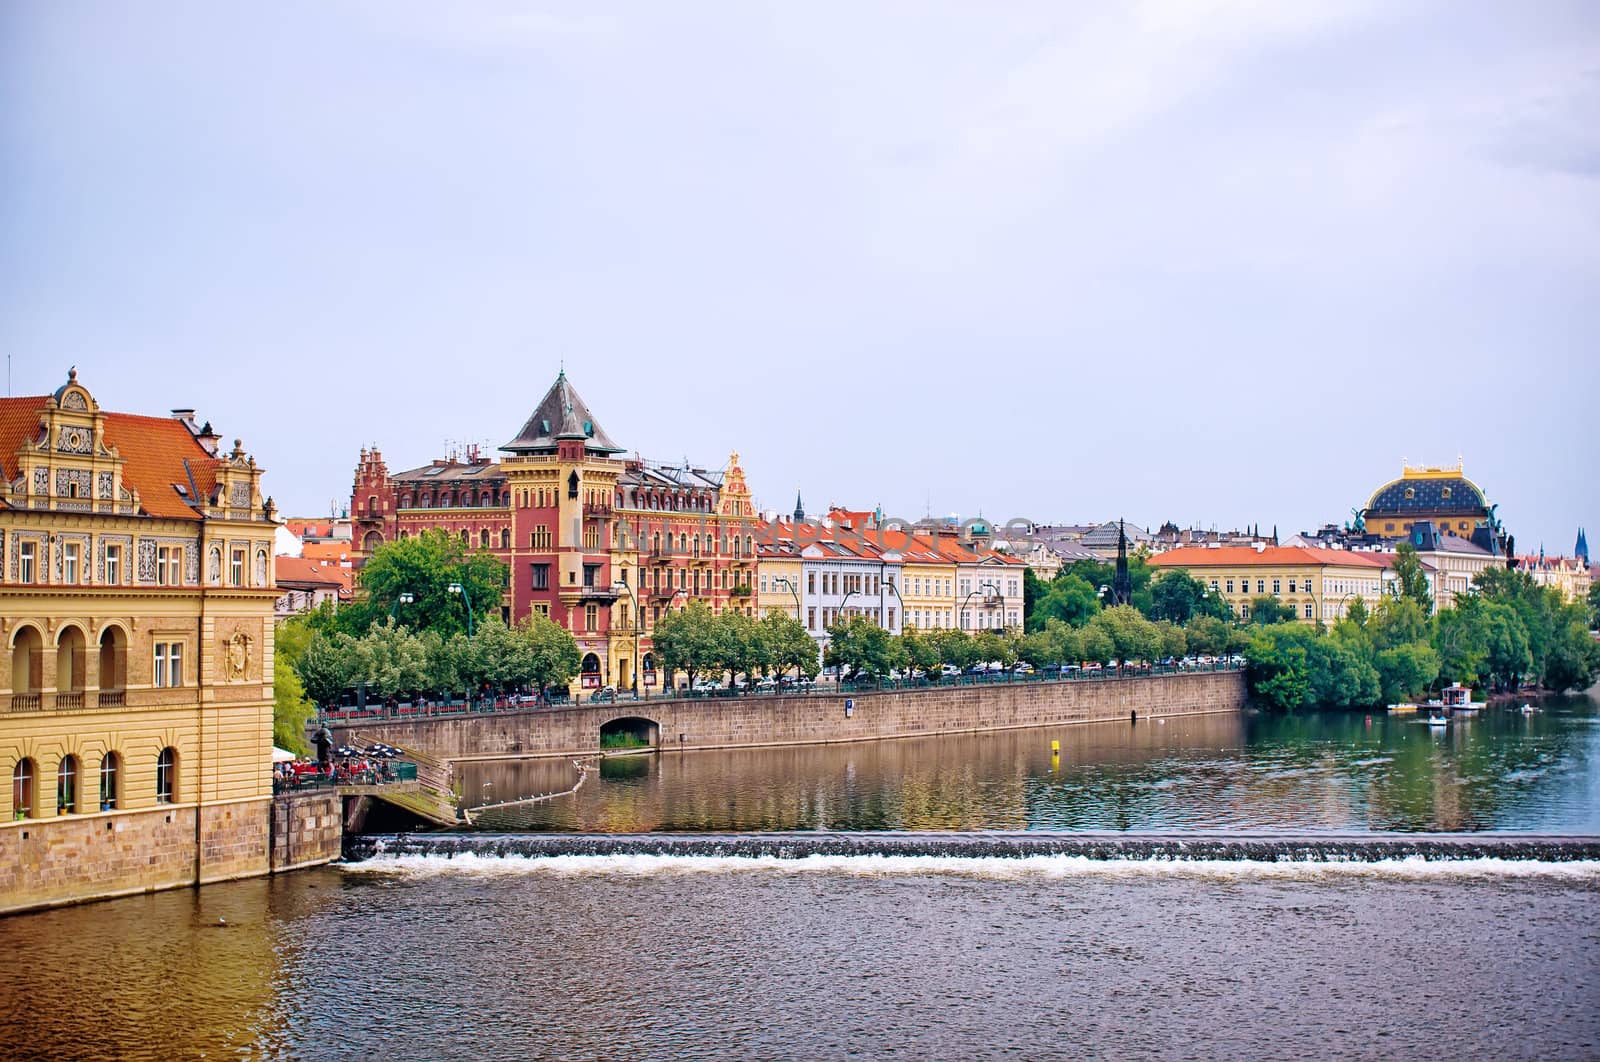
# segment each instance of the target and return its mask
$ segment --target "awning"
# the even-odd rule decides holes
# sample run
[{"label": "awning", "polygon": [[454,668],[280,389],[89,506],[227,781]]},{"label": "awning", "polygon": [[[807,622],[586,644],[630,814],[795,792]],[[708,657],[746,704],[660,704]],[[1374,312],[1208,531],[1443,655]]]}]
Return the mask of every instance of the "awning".
[{"label": "awning", "polygon": [[297,754],[274,746],[272,750],[272,763],[292,762],[299,758]]}]

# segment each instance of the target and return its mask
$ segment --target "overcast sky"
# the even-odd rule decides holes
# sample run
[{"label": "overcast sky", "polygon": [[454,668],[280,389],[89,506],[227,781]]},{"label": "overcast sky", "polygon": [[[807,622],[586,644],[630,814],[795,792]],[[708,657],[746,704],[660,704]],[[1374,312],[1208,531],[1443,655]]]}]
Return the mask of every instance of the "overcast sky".
[{"label": "overcast sky", "polygon": [[154,413],[189,405],[257,456],[284,511],[312,515],[347,501],[359,447],[379,443],[393,470],[427,462],[454,440],[496,447],[512,438],[562,363],[612,438],[646,456],[721,466],[737,448],[760,504],[790,509],[798,485],[813,512],[831,501],[912,517],[931,512],[1061,522],[1100,520],[1307,529],[1347,516],[1403,464],[1464,462],[1524,548],[1570,552],[1578,523],[1600,535],[1600,4],[1480,2],[910,3],[368,4],[13,3],[0,4],[0,344],[12,359],[12,394],[44,393],[72,366],[108,408]]}]

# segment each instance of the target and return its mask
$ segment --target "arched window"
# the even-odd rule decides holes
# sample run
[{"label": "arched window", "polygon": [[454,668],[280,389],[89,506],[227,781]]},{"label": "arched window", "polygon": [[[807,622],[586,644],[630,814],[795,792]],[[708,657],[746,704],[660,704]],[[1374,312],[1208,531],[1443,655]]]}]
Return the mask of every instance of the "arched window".
[{"label": "arched window", "polygon": [[13,816],[18,819],[34,817],[33,795],[34,771],[33,760],[24,758],[15,765],[13,773]]},{"label": "arched window", "polygon": [[569,499],[576,499],[579,495],[579,478],[576,472],[569,473],[567,495]]},{"label": "arched window", "polygon": [[500,549],[507,550],[510,548],[510,533],[509,529],[502,529],[500,533]]},{"label": "arched window", "polygon": [[369,553],[374,552],[383,544],[383,535],[379,532],[375,530],[368,532],[363,539],[363,550]]},{"label": "arched window", "polygon": [[583,657],[580,669],[583,674],[595,674],[600,672],[600,662],[597,655],[593,653],[588,653]]},{"label": "arched window", "polygon": [[100,767],[100,806],[102,811],[113,810],[118,806],[119,781],[119,758],[117,753],[113,751],[105,754]]},{"label": "arched window", "polygon": [[465,529],[460,530],[460,536],[463,546],[470,546],[470,539],[469,532]]},{"label": "arched window", "polygon": [[125,689],[126,675],[127,637],[120,628],[113,626],[103,631],[99,643],[99,697],[101,706],[116,705]]},{"label": "arched window", "polygon": [[375,512],[378,507],[376,495],[369,495],[367,501],[367,505],[369,512]]},{"label": "arched window", "polygon": [[480,532],[480,548],[488,549],[490,544],[490,532],[486,529],[482,529]]},{"label": "arched window", "polygon": [[408,494],[404,494],[399,498],[398,507],[402,509],[407,509],[411,507],[412,501],[412,495]]},{"label": "arched window", "polygon": [[[13,690],[12,707],[39,707],[38,701],[43,675],[43,639],[38,629],[30,625],[22,628],[15,635],[12,654],[12,684]],[[18,702],[19,697],[24,698],[23,704]]]},{"label": "arched window", "polygon": [[221,563],[222,555],[220,546],[213,545],[208,554],[208,560],[206,577],[209,584],[218,585],[221,579]]},{"label": "arched window", "polygon": [[75,756],[67,755],[62,758],[58,766],[57,814],[72,814],[77,812],[78,765]]},{"label": "arched window", "polygon": [[85,640],[82,630],[76,626],[64,627],[59,636],[57,651],[56,690],[60,693],[81,695],[86,683],[85,666]]},{"label": "arched window", "polygon": [[169,746],[161,750],[158,756],[156,775],[156,799],[158,803],[174,803],[176,793],[176,750]]}]

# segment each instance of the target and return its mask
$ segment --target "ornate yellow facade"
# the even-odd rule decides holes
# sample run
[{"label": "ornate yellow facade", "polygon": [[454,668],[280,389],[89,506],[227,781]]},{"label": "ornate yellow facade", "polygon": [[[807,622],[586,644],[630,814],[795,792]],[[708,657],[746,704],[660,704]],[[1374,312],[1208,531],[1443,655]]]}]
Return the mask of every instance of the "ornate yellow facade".
[{"label": "ornate yellow facade", "polygon": [[0,790],[0,911],[264,873],[268,866],[272,714],[273,506],[260,492],[261,471],[238,443],[223,452],[209,426],[197,427],[188,411],[156,418],[105,412],[73,373],[53,395],[0,400],[0,639],[0,768],[12,783]]}]

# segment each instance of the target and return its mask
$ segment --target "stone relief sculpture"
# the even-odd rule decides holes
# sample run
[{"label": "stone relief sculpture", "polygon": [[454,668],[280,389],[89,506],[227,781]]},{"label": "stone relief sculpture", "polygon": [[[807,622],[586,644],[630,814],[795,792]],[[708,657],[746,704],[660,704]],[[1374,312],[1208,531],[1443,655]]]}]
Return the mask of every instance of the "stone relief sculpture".
[{"label": "stone relief sculpture", "polygon": [[235,632],[224,645],[224,658],[226,677],[230,679],[242,679],[247,677],[250,667],[251,637],[241,630]]}]

